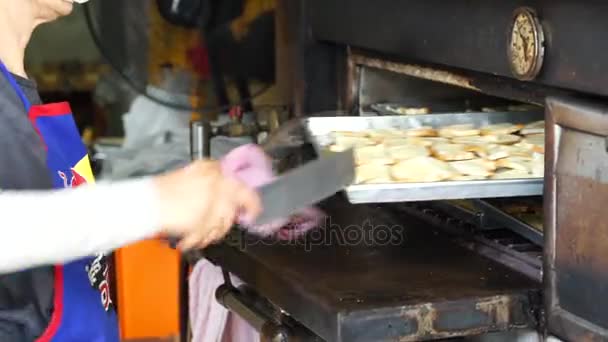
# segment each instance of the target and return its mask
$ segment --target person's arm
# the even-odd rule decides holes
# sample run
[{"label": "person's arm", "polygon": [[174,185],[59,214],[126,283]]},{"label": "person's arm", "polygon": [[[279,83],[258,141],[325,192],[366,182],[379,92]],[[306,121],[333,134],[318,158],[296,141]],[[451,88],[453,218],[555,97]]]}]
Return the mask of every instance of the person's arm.
[{"label": "person's arm", "polygon": [[70,189],[39,191],[0,191],[0,274],[37,266],[61,263],[115,249],[140,240],[152,237],[160,233],[181,239],[177,247],[183,250],[202,248],[223,238],[228,232],[239,214],[253,221],[262,210],[260,200],[255,190],[232,178],[223,176],[219,161],[195,161],[186,168],[173,171],[153,178],[84,186]]},{"label": "person's arm", "polygon": [[103,183],[71,189],[48,191],[0,191],[0,274],[24,269],[41,265],[61,263],[102,252],[106,252],[140,240],[154,236],[161,231],[159,197],[152,179],[143,179],[114,183]]}]

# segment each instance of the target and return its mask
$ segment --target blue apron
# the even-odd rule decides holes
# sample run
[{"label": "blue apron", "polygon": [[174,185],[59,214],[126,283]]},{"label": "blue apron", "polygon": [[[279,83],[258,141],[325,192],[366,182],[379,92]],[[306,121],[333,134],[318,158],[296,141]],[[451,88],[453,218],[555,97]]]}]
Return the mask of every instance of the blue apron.
[{"label": "blue apron", "polygon": [[[46,330],[36,342],[119,342],[119,335],[116,313],[110,295],[108,267],[106,256],[102,254],[61,265],[55,265],[53,314]],[[66,102],[43,105],[31,105],[19,85],[4,65],[0,61],[0,70],[10,83],[24,105],[30,121],[40,137],[47,151],[47,166],[55,188],[67,188],[95,182],[93,176],[86,148],[82,141],[72,115],[70,105]],[[69,208],[64,212],[56,215],[69,215]]]}]

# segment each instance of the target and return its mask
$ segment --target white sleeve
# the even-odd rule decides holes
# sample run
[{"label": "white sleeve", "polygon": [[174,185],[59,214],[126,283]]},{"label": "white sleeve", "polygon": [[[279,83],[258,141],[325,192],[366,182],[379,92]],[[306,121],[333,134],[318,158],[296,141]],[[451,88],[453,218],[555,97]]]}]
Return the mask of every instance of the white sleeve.
[{"label": "white sleeve", "polygon": [[0,274],[37,266],[62,263],[102,252],[107,252],[131,243],[154,236],[160,232],[159,203],[155,187],[150,178],[112,183],[99,183],[71,189],[40,191],[0,191]]}]

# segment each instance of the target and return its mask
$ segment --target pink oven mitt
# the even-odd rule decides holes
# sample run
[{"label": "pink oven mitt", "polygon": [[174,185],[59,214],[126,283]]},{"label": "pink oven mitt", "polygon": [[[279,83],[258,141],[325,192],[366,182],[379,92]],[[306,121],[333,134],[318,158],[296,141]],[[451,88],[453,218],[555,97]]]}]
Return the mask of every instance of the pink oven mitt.
[{"label": "pink oven mitt", "polygon": [[[222,158],[221,163],[222,169],[225,174],[233,176],[251,186],[256,188],[264,185],[274,180],[276,177],[273,172],[271,160],[258,145],[252,144],[247,144],[234,149]],[[279,219],[274,223],[256,226],[246,225],[244,220],[240,219],[239,222],[248,232],[263,237],[267,237],[274,236],[283,240],[295,239],[303,235],[313,228],[318,227],[325,216],[325,214],[316,207],[309,207],[290,217]]]}]

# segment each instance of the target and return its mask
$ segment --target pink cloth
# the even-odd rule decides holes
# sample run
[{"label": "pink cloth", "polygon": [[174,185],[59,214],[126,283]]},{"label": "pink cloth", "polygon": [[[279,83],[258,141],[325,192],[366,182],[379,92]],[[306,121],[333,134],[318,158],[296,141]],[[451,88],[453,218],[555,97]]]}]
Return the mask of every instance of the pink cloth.
[{"label": "pink cloth", "polygon": [[[189,280],[189,308],[193,342],[258,342],[260,338],[259,333],[237,315],[227,310],[215,300],[215,292],[218,287],[223,284],[223,275],[220,268],[202,258],[195,266]],[[234,149],[222,159],[222,167],[224,172],[233,176],[253,187],[259,187],[275,179],[271,161],[259,146],[252,144],[248,144]],[[288,240],[298,238],[319,225],[325,215],[318,209],[312,206],[289,218],[280,219],[271,224],[260,226],[246,225],[242,218],[239,223],[250,233],[264,237],[273,237],[283,240]],[[231,275],[234,286],[242,284],[241,280]]]},{"label": "pink cloth", "polygon": [[[221,269],[205,259],[202,259],[195,265],[190,276],[189,287],[189,311],[192,336],[192,342],[258,342],[260,339],[259,333],[245,321],[237,315],[230,312],[215,300],[215,292],[218,287],[223,284],[223,275]],[[234,276],[231,276],[233,285],[238,286],[243,283]]]},{"label": "pink cloth", "polygon": [[[225,173],[231,175],[253,187],[259,187],[271,182],[277,177],[273,174],[272,162],[258,145],[252,144],[248,144],[239,147],[233,150],[222,159],[222,168]],[[247,225],[243,218],[238,222],[249,232],[263,237],[274,236],[280,239],[294,239],[301,235],[318,226],[324,216],[320,210],[314,207],[310,207],[305,209],[289,218],[279,219],[271,224],[256,226]]]}]

